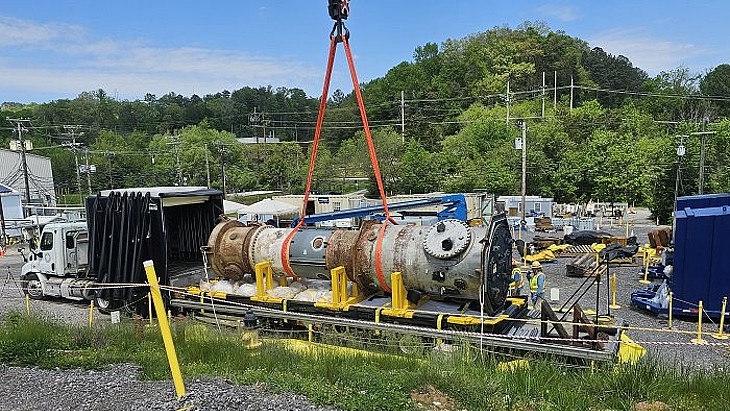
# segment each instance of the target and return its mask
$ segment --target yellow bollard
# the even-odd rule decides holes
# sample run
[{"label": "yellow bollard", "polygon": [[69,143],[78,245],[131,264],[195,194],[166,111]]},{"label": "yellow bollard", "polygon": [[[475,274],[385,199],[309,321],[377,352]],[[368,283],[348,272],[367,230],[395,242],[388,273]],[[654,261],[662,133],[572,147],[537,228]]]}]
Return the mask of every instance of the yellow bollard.
[{"label": "yellow bollard", "polygon": [[700,300],[698,306],[698,321],[697,338],[691,340],[692,343],[697,344],[707,344],[707,343],[702,337],[702,322],[704,311],[703,306],[703,302],[704,301]]},{"label": "yellow bollard", "polygon": [[26,294],[25,297],[26,310],[27,316],[30,316],[30,298],[28,294]]},{"label": "yellow bollard", "polygon": [[672,330],[673,326],[673,293],[671,290],[668,295],[668,329]]},{"label": "yellow bollard", "polygon": [[650,259],[648,255],[650,253],[646,252],[644,256],[645,262],[644,260],[645,266],[644,275],[643,279],[639,281],[640,283],[644,284],[648,284],[652,283],[648,280],[648,275],[649,265]]},{"label": "yellow bollard", "polygon": [[91,300],[89,308],[89,316],[88,320],[89,328],[92,328],[93,326],[94,306],[94,300]]},{"label": "yellow bollard", "polygon": [[148,260],[143,263],[149,284],[151,294],[158,320],[169,363],[174,384],[178,398],[183,397],[186,392],[176,353],[168,320],[165,314],[165,309],[161,294],[153,261]]},{"label": "yellow bollard", "polygon": [[314,325],[310,324],[308,326],[308,342],[311,343],[313,342],[313,326]]},{"label": "yellow bollard", "polygon": [[621,306],[617,304],[616,300],[617,294],[617,283],[616,274],[614,273],[611,278],[610,284],[612,293],[612,303],[610,306],[611,309],[617,309],[621,308]]},{"label": "yellow bollard", "polygon": [[724,329],[724,322],[726,311],[727,301],[727,297],[723,297],[721,309],[721,313],[718,333],[713,334],[713,338],[720,340],[727,340],[730,336],[723,333]]}]

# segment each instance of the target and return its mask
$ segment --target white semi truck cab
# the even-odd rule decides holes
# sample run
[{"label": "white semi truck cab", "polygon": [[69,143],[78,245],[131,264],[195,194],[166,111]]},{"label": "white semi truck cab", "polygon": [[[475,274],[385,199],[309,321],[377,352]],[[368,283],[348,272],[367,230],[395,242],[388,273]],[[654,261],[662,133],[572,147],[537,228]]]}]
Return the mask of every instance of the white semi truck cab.
[{"label": "white semi truck cab", "polygon": [[92,300],[95,296],[95,281],[85,278],[88,266],[88,230],[85,220],[75,222],[66,222],[50,223],[44,227],[37,248],[31,248],[27,261],[22,267],[21,280],[24,291],[33,299],[40,299],[44,297],[60,297],[78,300]]}]

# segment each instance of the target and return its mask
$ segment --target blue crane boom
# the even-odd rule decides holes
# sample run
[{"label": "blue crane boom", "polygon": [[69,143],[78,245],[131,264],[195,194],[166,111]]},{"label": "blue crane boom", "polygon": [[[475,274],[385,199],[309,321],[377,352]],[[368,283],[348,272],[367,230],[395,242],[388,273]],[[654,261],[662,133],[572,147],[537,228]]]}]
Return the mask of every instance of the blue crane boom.
[{"label": "blue crane boom", "polygon": [[[463,221],[467,221],[467,212],[466,199],[463,194],[450,194],[408,201],[388,203],[389,210],[400,210],[414,208],[431,205],[440,205],[444,207],[437,214],[438,220],[442,220],[450,218],[457,219]],[[321,222],[347,218],[364,217],[370,216],[383,211],[383,207],[381,203],[380,205],[371,206],[310,215],[304,216],[305,224],[313,224]],[[295,227],[298,223],[300,217],[296,217],[291,223],[291,227]]]}]

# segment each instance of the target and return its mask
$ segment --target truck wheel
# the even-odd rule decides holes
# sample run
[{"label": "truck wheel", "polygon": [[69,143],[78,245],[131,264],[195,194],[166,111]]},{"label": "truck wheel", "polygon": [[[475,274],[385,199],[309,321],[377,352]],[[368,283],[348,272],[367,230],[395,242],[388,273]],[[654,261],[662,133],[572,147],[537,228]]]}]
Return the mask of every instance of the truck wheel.
[{"label": "truck wheel", "polygon": [[123,315],[129,314],[129,310],[127,306],[123,301],[117,300],[110,300],[97,296],[94,301],[95,301],[95,305],[100,313],[107,315],[114,311],[121,311]]},{"label": "truck wheel", "polygon": [[24,293],[28,295],[31,299],[40,300],[44,298],[43,287],[41,282],[36,274],[31,273],[25,275],[21,281],[21,286]]},{"label": "truck wheel", "polygon": [[100,313],[105,314],[110,314],[113,310],[111,301],[98,296],[97,296],[94,301],[97,308]]}]

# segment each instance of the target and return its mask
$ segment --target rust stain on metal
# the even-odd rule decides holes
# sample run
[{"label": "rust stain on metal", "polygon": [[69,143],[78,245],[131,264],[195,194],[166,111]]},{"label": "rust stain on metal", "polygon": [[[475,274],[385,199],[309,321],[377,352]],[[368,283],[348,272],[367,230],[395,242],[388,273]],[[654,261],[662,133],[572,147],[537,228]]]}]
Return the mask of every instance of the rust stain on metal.
[{"label": "rust stain on metal", "polygon": [[356,246],[359,235],[359,231],[349,230],[335,230],[330,238],[328,239],[325,254],[326,268],[330,270],[339,266],[344,266],[349,278],[354,281],[353,258],[354,247]]},{"label": "rust stain on metal", "polygon": [[363,222],[356,242],[352,254],[353,280],[356,281],[361,290],[368,292],[374,292],[380,289],[374,283],[371,274],[372,265],[371,256],[371,248],[375,245],[371,242],[377,238],[378,231],[380,228],[381,224],[373,220]]}]

